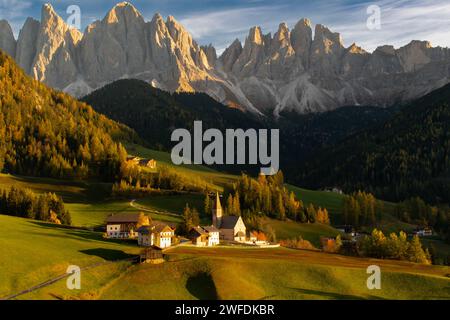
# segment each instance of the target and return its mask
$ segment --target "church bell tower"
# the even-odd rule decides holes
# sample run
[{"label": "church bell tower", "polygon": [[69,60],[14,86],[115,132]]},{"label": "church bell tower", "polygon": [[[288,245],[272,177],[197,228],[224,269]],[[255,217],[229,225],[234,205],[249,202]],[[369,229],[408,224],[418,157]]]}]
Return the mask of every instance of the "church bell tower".
[{"label": "church bell tower", "polygon": [[219,195],[217,191],[216,193],[216,198],[213,205],[212,210],[212,218],[213,226],[217,228],[220,228],[222,223],[222,217],[223,215],[222,208]]}]

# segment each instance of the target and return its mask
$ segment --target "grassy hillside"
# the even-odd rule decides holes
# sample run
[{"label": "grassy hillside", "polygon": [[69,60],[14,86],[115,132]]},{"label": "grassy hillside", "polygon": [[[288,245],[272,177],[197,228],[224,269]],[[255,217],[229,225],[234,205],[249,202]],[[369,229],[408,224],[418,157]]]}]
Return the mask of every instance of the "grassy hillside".
[{"label": "grassy hillside", "polygon": [[[284,249],[211,249],[183,248],[172,249],[169,255],[169,262],[155,266],[144,265],[134,268],[119,281],[103,292],[101,299],[116,299],[126,297],[130,299],[164,299],[168,297],[172,299],[448,299],[450,295],[450,280],[443,275],[450,269],[421,266],[408,263],[402,263],[350,258],[321,253]],[[382,290],[369,291],[366,286],[367,275],[366,268],[372,264],[378,264],[382,269]]]},{"label": "grassy hillside", "polygon": [[192,179],[200,179],[208,183],[209,187],[213,190],[222,191],[224,186],[231,183],[236,179],[235,175],[225,173],[217,171],[209,167],[200,165],[183,165],[177,166],[173,165],[170,154],[165,152],[157,151],[143,147],[139,145],[129,143],[125,143],[126,148],[129,153],[133,155],[145,158],[149,158],[157,160],[159,164],[176,169],[179,174],[184,175]]},{"label": "grassy hillside", "polygon": [[[92,227],[102,225],[106,217],[112,213],[127,212],[136,212],[140,210],[130,206],[130,199],[109,199],[111,184],[106,183],[69,181],[44,178],[24,177],[4,174],[0,174],[0,188],[8,188],[12,185],[30,189],[37,193],[54,192],[63,197],[67,208],[71,213],[74,226]],[[127,149],[130,153],[143,157],[156,159],[159,165],[165,165],[175,168],[179,174],[185,175],[208,182],[212,190],[222,191],[225,186],[235,182],[237,176],[219,172],[203,166],[174,166],[171,162],[169,154],[148,149],[138,145],[128,145]],[[154,219],[169,222],[179,222],[181,219],[163,213],[181,214],[187,202],[201,212],[203,211],[203,195],[182,195],[173,197],[167,196],[154,196],[136,200],[136,204],[144,207],[146,212]],[[342,208],[343,195],[330,192],[308,190],[289,185],[288,188],[296,193],[297,197],[307,205],[311,203],[328,209],[333,224],[339,224]],[[301,235],[308,239],[308,233],[316,234],[316,239],[311,239],[314,243],[321,236],[333,236],[336,232],[330,228],[328,230],[310,225],[302,225],[290,222],[270,221],[279,239]],[[393,209],[393,204],[385,203],[386,215],[379,227],[386,231],[393,231],[402,228],[407,231],[415,226],[401,224],[389,214]],[[208,218],[203,218],[202,223],[209,223]]]},{"label": "grassy hillside", "polygon": [[[48,223],[0,215],[0,224],[2,228],[0,235],[0,262],[0,297],[16,293],[66,272],[68,265],[76,265],[80,267],[85,267],[90,265],[129,257],[129,255],[137,253],[135,244],[119,243],[104,240],[101,234],[82,230],[69,229]],[[83,285],[86,289],[99,286],[107,282],[111,278],[119,274],[127,266],[124,264],[117,264],[104,269],[104,272],[83,279]],[[43,298],[52,298],[49,296],[39,296]]]},{"label": "grassy hillside", "polygon": [[290,221],[283,221],[271,219],[263,219],[263,225],[270,225],[274,230],[276,234],[277,240],[280,240],[297,238],[300,236],[304,239],[310,241],[314,245],[320,249],[320,237],[336,237],[339,233],[337,230],[330,226],[316,223],[312,224],[302,224]]},{"label": "grassy hillside", "polygon": [[[4,174],[0,174],[0,188],[9,188],[9,186],[14,185],[24,188],[29,188],[38,193],[49,192],[54,192],[63,197],[66,207],[70,210],[74,226],[93,227],[102,225],[106,217],[112,213],[137,212],[142,209],[154,219],[167,222],[177,223],[182,220],[172,214],[181,214],[186,203],[203,212],[203,195],[153,196],[136,200],[136,207],[129,206],[132,199],[109,199],[111,184],[106,183],[69,181],[43,178],[24,177]],[[156,159],[159,165],[165,165],[176,169],[178,173],[196,179],[208,182],[211,189],[221,191],[236,180],[237,176],[216,171],[208,167],[196,165],[174,166],[171,161],[168,153],[148,149],[139,145],[127,144],[128,153],[143,157]],[[332,228],[325,226],[270,220],[266,220],[266,223],[271,225],[276,232],[278,239],[294,238],[300,235],[306,239],[317,245],[321,236],[334,236],[337,232]],[[311,203],[328,209],[333,224],[341,224],[341,219],[343,195],[331,192],[306,190],[288,184],[288,189],[292,190],[306,205]],[[395,204],[388,202],[383,202],[383,219],[376,225],[386,233],[400,230],[411,231],[416,226],[402,223],[393,216]],[[202,223],[210,223],[209,217],[202,217]],[[442,251],[442,245],[437,244],[438,251]]]},{"label": "grassy hillside", "polygon": [[[64,278],[55,283],[18,297],[18,299],[66,299],[70,298],[95,299],[314,299],[450,299],[450,280],[445,276],[450,273],[450,268],[420,265],[404,262],[354,258],[316,252],[277,248],[273,249],[211,248],[180,247],[171,249],[167,252],[169,261],[161,265],[133,265],[128,261],[114,262],[114,261],[131,257],[140,251],[135,242],[112,241],[103,239],[100,233],[83,230],[69,229],[56,225],[14,217],[0,216],[2,231],[0,235],[0,262],[0,297],[14,294],[65,273],[68,266],[93,267],[82,271],[82,289],[78,291],[67,290]],[[382,291],[369,291],[366,287],[366,267],[374,263],[382,268]]]},{"label": "grassy hillside", "polygon": [[332,192],[320,191],[314,191],[305,189],[290,185],[288,185],[288,189],[294,192],[298,198],[302,200],[305,205],[307,206],[311,203],[316,206],[320,206],[328,210],[331,218],[336,218],[341,214],[342,210],[343,200],[344,196],[340,194]]}]

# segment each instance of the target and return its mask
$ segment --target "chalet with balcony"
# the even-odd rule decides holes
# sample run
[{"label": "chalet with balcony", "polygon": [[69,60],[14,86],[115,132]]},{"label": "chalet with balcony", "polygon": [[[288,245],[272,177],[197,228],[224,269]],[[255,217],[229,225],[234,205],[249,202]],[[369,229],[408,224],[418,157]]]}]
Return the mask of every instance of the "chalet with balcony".
[{"label": "chalet with balcony", "polygon": [[132,213],[130,214],[117,214],[111,215],[106,218],[106,234],[107,238],[112,239],[134,239],[138,237],[137,229],[142,226],[149,225],[151,220],[147,216],[142,213]]},{"label": "chalet with balcony", "polygon": [[170,247],[172,244],[172,240],[175,235],[175,230],[168,225],[160,222],[154,222],[149,225],[140,227],[137,231],[138,235],[138,245],[148,247],[153,246],[162,249]]}]

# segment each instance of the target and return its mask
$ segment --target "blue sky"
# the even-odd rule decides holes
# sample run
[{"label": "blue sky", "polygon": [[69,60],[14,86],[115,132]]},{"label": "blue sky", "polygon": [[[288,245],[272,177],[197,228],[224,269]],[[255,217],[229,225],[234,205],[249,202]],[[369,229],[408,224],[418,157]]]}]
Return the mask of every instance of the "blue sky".
[{"label": "blue sky", "polygon": [[[341,33],[347,47],[354,42],[370,51],[383,44],[391,44],[397,47],[404,45],[413,40],[429,40],[435,45],[450,47],[450,0],[383,0],[375,1],[353,0],[335,0],[331,1],[319,0],[310,1],[296,0],[178,0],[136,0],[131,2],[149,21],[156,11],[165,16],[172,15],[186,27],[200,44],[212,43],[220,52],[236,38],[244,40],[250,27],[257,25],[261,26],[264,33],[275,32],[280,22],[285,22],[292,28],[301,17],[311,18],[313,24],[320,23],[326,25],[332,30]],[[102,19],[111,8],[119,1],[109,0],[46,0],[0,0],[0,18],[10,21],[16,36],[27,16],[40,19],[40,9],[43,3],[51,3],[55,9],[63,18],[67,17],[66,10],[69,5],[79,5],[82,15],[82,29],[95,20]],[[381,9],[381,30],[369,30],[365,24],[368,18],[367,9],[371,5],[378,5]]]}]

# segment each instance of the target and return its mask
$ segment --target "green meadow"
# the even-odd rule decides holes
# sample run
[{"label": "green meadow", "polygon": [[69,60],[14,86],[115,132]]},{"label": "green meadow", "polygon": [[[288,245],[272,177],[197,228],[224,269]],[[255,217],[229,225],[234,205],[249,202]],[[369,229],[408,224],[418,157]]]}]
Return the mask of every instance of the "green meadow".
[{"label": "green meadow", "polygon": [[[108,241],[102,238],[102,234],[85,230],[69,229],[61,226],[33,220],[0,215],[0,223],[2,230],[0,237],[0,262],[0,297],[16,293],[65,273],[69,265],[76,265],[82,268],[95,264],[126,258],[140,251],[134,243]],[[96,278],[91,280],[93,287],[98,285],[125,266],[115,265],[111,268],[105,268],[105,272],[101,274]]]},{"label": "green meadow", "polygon": [[[0,237],[0,298],[12,295],[64,274],[69,264],[87,268],[82,270],[82,289],[78,291],[67,290],[64,279],[34,291],[18,296],[17,299],[297,299],[450,299],[449,267],[418,265],[404,262],[354,258],[316,252],[278,248],[270,249],[252,249],[226,248],[200,249],[185,247],[170,249],[167,254],[167,262],[160,265],[134,265],[129,261],[121,261],[139,254],[140,250],[134,241],[112,241],[104,239],[101,232],[90,231],[104,224],[105,218],[111,214],[143,211],[155,220],[176,224],[181,221],[181,215],[186,204],[197,208],[201,214],[202,224],[210,224],[210,217],[202,214],[204,195],[192,194],[151,196],[140,199],[110,199],[111,184],[95,182],[64,181],[52,179],[23,177],[0,173],[0,188],[8,188],[13,185],[30,189],[37,193],[54,192],[63,198],[72,217],[73,225],[80,228],[68,228],[48,223],[0,215],[2,230]],[[262,223],[274,228],[278,240],[301,237],[319,246],[320,237],[336,236],[338,231],[330,226],[318,224],[301,224],[290,221],[279,221],[266,218]],[[328,209],[333,222],[339,223],[342,212],[342,195],[330,192],[314,191],[288,186],[306,205],[310,203]],[[183,166],[176,169],[180,174],[206,182],[214,190],[221,191],[227,185],[233,182],[238,177],[200,166]],[[383,289],[378,291],[369,291],[364,284],[367,278],[366,269],[369,264],[382,265],[383,277]],[[381,227],[384,231],[413,228],[413,226],[402,224],[393,216],[394,204],[385,203]],[[157,160],[159,165],[172,166],[168,154],[143,148],[139,146],[128,146],[130,153]],[[425,243],[434,245],[444,258],[450,247],[440,241],[430,240]]]},{"label": "green meadow", "polygon": [[[180,247],[169,249],[166,253],[166,262],[158,265],[136,265],[124,260],[138,254],[140,250],[134,242],[111,241],[103,239],[101,233],[86,230],[70,229],[56,225],[14,217],[0,216],[0,222],[2,226],[0,260],[0,298],[15,294],[65,273],[69,265],[81,266],[81,290],[69,290],[66,286],[66,278],[49,285],[19,296],[14,299],[450,299],[450,268],[446,267],[420,265],[406,262],[354,258],[318,252],[280,248],[263,249],[251,248],[208,248]],[[366,286],[366,268],[373,264],[380,265],[382,272],[382,290],[368,290]]]}]

